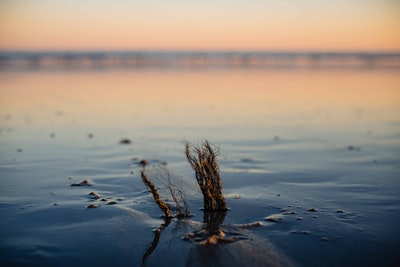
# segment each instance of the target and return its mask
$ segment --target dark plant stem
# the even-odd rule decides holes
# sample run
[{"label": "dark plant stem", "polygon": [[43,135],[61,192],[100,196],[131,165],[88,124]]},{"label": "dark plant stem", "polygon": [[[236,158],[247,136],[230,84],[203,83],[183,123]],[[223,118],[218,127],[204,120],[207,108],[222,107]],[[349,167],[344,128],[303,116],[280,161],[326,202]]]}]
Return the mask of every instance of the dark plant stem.
[{"label": "dark plant stem", "polygon": [[144,170],[142,170],[141,173],[141,177],[143,182],[150,190],[152,194],[154,200],[162,211],[164,212],[164,216],[167,218],[172,218],[172,216],[169,208],[165,202],[161,199],[155,186],[151,181],[149,177],[146,175]]}]

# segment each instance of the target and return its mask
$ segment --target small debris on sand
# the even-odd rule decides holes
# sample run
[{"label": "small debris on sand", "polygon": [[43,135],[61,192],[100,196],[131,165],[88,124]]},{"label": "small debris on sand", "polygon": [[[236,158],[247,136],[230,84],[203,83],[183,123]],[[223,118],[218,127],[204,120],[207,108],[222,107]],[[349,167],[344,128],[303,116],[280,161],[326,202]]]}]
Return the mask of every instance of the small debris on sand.
[{"label": "small debris on sand", "polygon": [[235,235],[231,237],[226,236],[231,234],[221,229],[217,230],[214,234],[208,232],[208,231],[204,229],[199,231],[198,231],[187,234],[182,238],[184,240],[191,241],[200,245],[205,246],[220,244],[234,243],[235,242],[246,238],[239,236],[235,234]]},{"label": "small debris on sand", "polygon": [[69,186],[90,186],[92,185],[92,181],[89,179],[85,179],[78,182],[79,183],[74,183]]},{"label": "small debris on sand", "polygon": [[207,239],[201,242],[201,245],[205,246],[210,245],[214,245],[218,243],[218,237],[215,235],[213,235],[211,236]]},{"label": "small debris on sand", "polygon": [[249,158],[244,158],[240,160],[241,162],[246,163],[252,163],[255,161],[253,159]]},{"label": "small debris on sand", "polygon": [[361,147],[358,147],[350,145],[346,147],[348,148],[347,149],[351,151],[361,151]]},{"label": "small debris on sand", "polygon": [[283,220],[283,216],[280,214],[273,214],[268,216],[264,219],[271,222],[282,222]]},{"label": "small debris on sand", "polygon": [[122,139],[119,141],[119,145],[120,144],[126,145],[131,144],[131,140],[126,138]]},{"label": "small debris on sand", "polygon": [[91,192],[90,194],[89,192],[89,196],[90,196],[95,199],[100,199],[100,195],[99,194],[95,192]]},{"label": "small debris on sand", "polygon": [[140,161],[137,163],[143,167],[145,167],[149,164],[148,160],[144,159]]},{"label": "small debris on sand", "polygon": [[90,133],[86,136],[90,139],[94,138],[94,135],[91,133]]},{"label": "small debris on sand", "polygon": [[24,151],[20,148],[18,148],[17,151],[19,153],[23,152]]},{"label": "small debris on sand", "polygon": [[293,215],[297,213],[294,211],[286,211],[282,214],[285,215]]}]

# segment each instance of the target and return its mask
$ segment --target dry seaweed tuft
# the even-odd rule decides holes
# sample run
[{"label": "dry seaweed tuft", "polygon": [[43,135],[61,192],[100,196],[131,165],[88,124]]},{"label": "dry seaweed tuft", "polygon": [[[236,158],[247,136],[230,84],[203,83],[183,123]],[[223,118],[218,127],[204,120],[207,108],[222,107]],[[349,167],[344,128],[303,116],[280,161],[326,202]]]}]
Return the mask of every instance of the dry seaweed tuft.
[{"label": "dry seaweed tuft", "polygon": [[185,145],[185,154],[188,161],[195,172],[195,176],[198,184],[203,195],[203,208],[207,211],[224,211],[228,209],[225,199],[222,193],[222,179],[220,178],[219,167],[217,162],[218,148],[212,145],[206,140],[201,146],[193,146],[187,142]]}]

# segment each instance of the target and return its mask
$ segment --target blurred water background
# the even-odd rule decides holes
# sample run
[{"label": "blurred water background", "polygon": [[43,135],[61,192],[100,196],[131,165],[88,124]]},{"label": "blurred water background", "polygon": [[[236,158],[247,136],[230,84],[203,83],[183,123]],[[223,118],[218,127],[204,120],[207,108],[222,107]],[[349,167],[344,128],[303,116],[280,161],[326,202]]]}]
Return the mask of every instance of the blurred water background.
[{"label": "blurred water background", "polygon": [[[221,148],[220,162],[225,191],[229,199],[230,210],[224,223],[230,224],[263,221],[266,225],[254,233],[258,239],[267,240],[299,266],[395,266],[398,261],[400,210],[400,55],[395,53],[247,52],[101,52],[8,52],[0,52],[0,209],[2,220],[0,230],[0,260],[8,266],[60,266],[93,264],[127,266],[139,266],[142,254],[153,237],[151,228],[161,224],[160,213],[141,183],[137,162],[144,158],[154,165],[164,161],[173,173],[188,180],[193,179],[193,174],[184,157],[183,140],[199,143],[206,138]],[[179,239],[186,232],[177,228],[179,234],[167,233],[147,265],[152,266],[168,266],[173,261],[179,266],[189,265],[188,260],[196,262],[196,257],[187,257],[190,245]],[[88,211],[85,206],[93,202],[86,195],[93,190],[118,201],[119,208],[103,205],[98,210]],[[273,223],[263,220],[267,215],[293,210],[297,215],[286,216],[282,223]],[[201,195],[193,188],[191,204],[197,215],[194,220],[201,221]],[[68,186],[73,182],[85,178],[93,180],[95,186],[81,190]],[[119,144],[120,139],[129,139],[132,143],[124,145]]]}]

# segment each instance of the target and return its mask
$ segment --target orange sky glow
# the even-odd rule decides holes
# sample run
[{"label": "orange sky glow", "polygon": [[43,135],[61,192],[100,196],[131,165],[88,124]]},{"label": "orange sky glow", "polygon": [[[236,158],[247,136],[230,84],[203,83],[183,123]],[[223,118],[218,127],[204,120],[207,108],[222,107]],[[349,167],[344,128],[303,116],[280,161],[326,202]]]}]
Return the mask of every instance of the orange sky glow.
[{"label": "orange sky glow", "polygon": [[214,2],[208,0],[201,3],[177,0],[165,2],[159,0],[141,1],[131,1],[121,0],[111,1],[97,0],[78,1],[20,0],[5,0],[0,2],[0,49],[5,50],[121,50],[295,50],[315,50],[346,51],[350,50],[369,51],[400,51],[400,2],[393,0],[367,0],[311,1],[299,0],[292,3],[288,1],[233,1],[222,0]]}]

